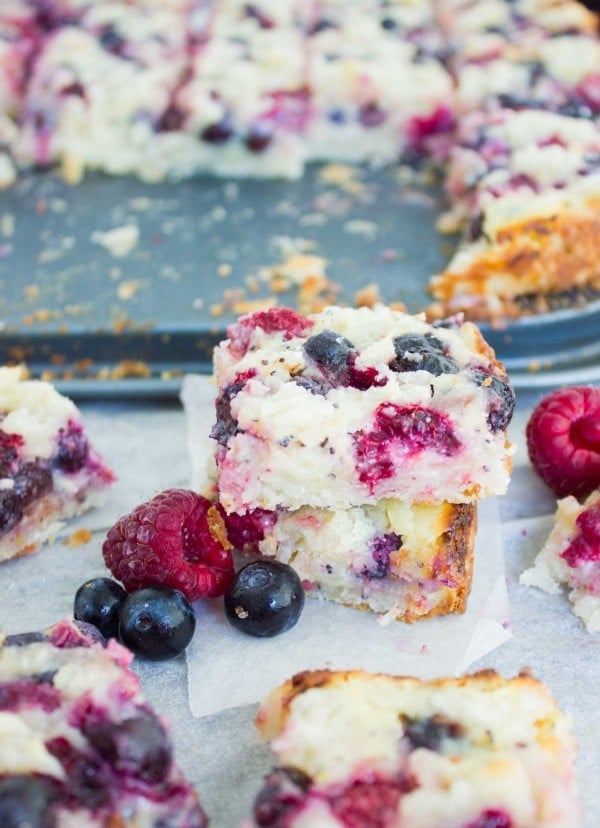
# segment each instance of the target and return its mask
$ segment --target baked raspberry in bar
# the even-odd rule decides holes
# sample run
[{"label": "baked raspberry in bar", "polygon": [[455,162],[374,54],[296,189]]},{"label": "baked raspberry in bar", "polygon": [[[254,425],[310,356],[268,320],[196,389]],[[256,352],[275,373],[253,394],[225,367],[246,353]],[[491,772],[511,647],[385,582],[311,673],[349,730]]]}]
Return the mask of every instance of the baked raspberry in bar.
[{"label": "baked raspberry in bar", "polygon": [[65,520],[101,503],[109,486],[116,478],[89,443],[76,406],[46,382],[25,380],[21,368],[0,368],[0,561],[32,551],[40,544],[54,537]]},{"label": "baked raspberry in bar", "polygon": [[360,672],[315,671],[298,674],[271,693],[258,712],[257,725],[262,737],[269,740],[279,762],[255,800],[253,826],[284,825],[288,828],[347,828],[353,826],[444,828],[575,828],[581,824],[575,781],[575,746],[568,717],[561,713],[546,687],[526,673],[508,680],[489,669],[473,675],[431,681]]},{"label": "baked raspberry in bar", "polygon": [[432,294],[443,303],[446,313],[464,309],[472,316],[515,312],[514,299],[525,295],[558,292],[575,287],[600,285],[598,265],[600,254],[600,128],[594,122],[536,110],[513,111],[505,109],[487,113],[474,113],[463,120],[456,145],[451,152],[448,176],[446,185],[457,216],[465,225],[465,239],[443,273],[431,281]]},{"label": "baked raspberry in bar", "polygon": [[335,510],[376,503],[386,496],[412,502],[470,502],[488,494],[503,493],[508,481],[511,451],[504,434],[514,407],[514,395],[503,368],[475,326],[455,319],[434,327],[423,320],[380,306],[373,309],[326,308],[322,313],[304,317],[289,309],[279,308],[244,316],[228,329],[228,338],[215,349],[214,362],[218,389],[216,422],[211,435],[220,443],[217,452],[219,498],[226,512],[310,506]]},{"label": "baked raspberry in bar", "polygon": [[68,181],[77,182],[88,167],[116,174],[134,173],[148,180],[164,176],[164,166],[156,136],[185,66],[187,35],[186,20],[182,12],[186,5],[185,0],[176,0],[163,4],[150,0],[139,0],[135,3],[101,3],[89,2],[49,3],[47,16],[38,16],[38,39],[23,101],[22,132],[19,144],[19,160],[23,163],[46,165],[59,162]]},{"label": "baked raspberry in bar", "polygon": [[[429,139],[448,132],[453,123],[453,91],[451,77],[435,54],[434,43],[429,43],[423,31],[433,31],[427,17],[433,13],[430,4],[416,3],[411,13],[403,14],[399,3],[382,6],[379,15],[373,13],[373,4],[343,5],[337,3],[322,3],[320,12],[309,31],[307,44],[311,95],[311,113],[306,132],[309,158],[316,159],[336,158],[353,161],[389,162],[417,152],[424,153]],[[391,83],[393,77],[403,78],[401,82]]]},{"label": "baked raspberry in bar", "polygon": [[522,584],[538,587],[552,594],[559,593],[561,584],[567,587],[575,614],[583,620],[589,632],[600,632],[600,490],[595,490],[582,505],[572,496],[559,500],[553,528],[543,548],[536,557],[534,566],[523,573],[520,580]]},{"label": "baked raspberry in bar", "polygon": [[473,546],[476,524],[476,506],[472,504],[409,505],[396,500],[384,499],[376,505],[333,511],[304,507],[295,511],[259,512],[225,516],[230,541],[239,550],[262,555],[293,566],[301,579],[307,596],[332,600],[358,609],[369,610],[400,621],[411,622],[441,614],[464,611],[471,585]]},{"label": "baked raspberry in bar", "polygon": [[139,679],[129,668],[133,655],[114,640],[105,643],[94,629],[95,638],[66,620],[42,633],[29,633],[5,637],[0,649],[0,823],[4,826],[55,826],[59,828],[118,828],[204,828],[209,824],[195,794],[175,764],[168,730],[141,695]]}]

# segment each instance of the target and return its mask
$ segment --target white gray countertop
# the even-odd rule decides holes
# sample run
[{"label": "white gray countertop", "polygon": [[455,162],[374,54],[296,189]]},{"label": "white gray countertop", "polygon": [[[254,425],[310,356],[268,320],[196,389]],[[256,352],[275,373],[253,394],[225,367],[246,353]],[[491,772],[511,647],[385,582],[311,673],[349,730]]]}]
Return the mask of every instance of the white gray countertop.
[{"label": "white gray countertop", "polygon": [[[541,394],[529,395],[521,392],[511,433],[518,445],[513,480],[508,494],[499,501],[514,637],[474,665],[475,669],[493,667],[508,676],[527,666],[550,687],[561,706],[572,715],[580,747],[578,771],[584,815],[583,828],[599,828],[600,819],[600,635],[591,636],[571,612],[566,596],[550,596],[518,584],[519,573],[531,564],[550,527],[555,500],[528,465],[524,441],[524,428],[529,412]],[[105,574],[100,548],[106,530],[115,519],[163,488],[189,485],[190,474],[183,409],[176,404],[127,403],[85,403],[82,408],[90,435],[120,477],[105,508],[82,518],[78,525],[93,530],[92,542],[72,549],[59,541],[35,555],[8,562],[0,569],[0,628],[11,633],[44,627],[71,613],[75,590],[87,578]],[[161,663],[134,662],[147,696],[158,711],[170,718],[179,763],[199,791],[213,828],[235,828],[250,811],[253,798],[272,760],[269,750],[255,741],[253,722],[256,706],[228,710],[207,718],[193,719],[188,706],[186,664],[183,655],[172,661]]]}]

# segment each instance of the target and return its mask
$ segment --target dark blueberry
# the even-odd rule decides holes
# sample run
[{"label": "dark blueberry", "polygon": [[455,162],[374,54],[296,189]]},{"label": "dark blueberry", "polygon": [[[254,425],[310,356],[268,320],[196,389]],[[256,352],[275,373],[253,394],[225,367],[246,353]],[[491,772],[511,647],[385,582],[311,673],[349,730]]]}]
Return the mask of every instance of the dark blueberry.
[{"label": "dark blueberry", "polygon": [[513,822],[511,818],[506,812],[495,809],[486,809],[480,816],[468,824],[466,828],[513,828]]},{"label": "dark blueberry", "polygon": [[98,629],[104,638],[117,638],[118,634],[120,609],[127,595],[124,589],[116,582],[108,578],[100,577],[86,582],[79,587],[76,593],[74,601],[74,618],[92,625]]},{"label": "dark blueberry", "polygon": [[314,395],[326,396],[333,386],[325,380],[311,378],[300,375],[294,377],[294,382],[298,385]]},{"label": "dark blueberry", "polygon": [[233,136],[233,127],[228,116],[224,116],[222,120],[206,127],[201,133],[201,137],[205,142],[219,145],[227,142]]},{"label": "dark blueberry", "polygon": [[16,634],[7,636],[4,642],[4,646],[13,646],[17,647],[26,646],[33,643],[43,642],[48,640],[48,638],[43,632],[28,632],[26,633]]},{"label": "dark blueberry", "polygon": [[436,337],[429,334],[424,335],[416,334],[408,334],[395,338],[394,343],[396,358],[391,362],[389,367],[395,372],[406,372],[420,370],[424,370],[436,376],[446,373],[458,373],[459,368],[456,362],[450,357],[445,356],[443,343]]},{"label": "dark blueberry", "polygon": [[69,806],[81,806],[94,810],[109,805],[111,797],[111,791],[114,787],[115,781],[111,770],[101,759],[98,755],[89,755],[80,751],[63,737],[58,737],[45,742],[48,752],[60,762],[65,772],[66,781],[62,797]]},{"label": "dark blueberry", "polygon": [[381,21],[381,25],[384,30],[391,31],[397,29],[397,22],[392,18],[383,18]]},{"label": "dark blueberry", "polygon": [[347,121],[346,114],[343,109],[336,108],[328,112],[328,119],[332,122],[338,124],[343,124]]},{"label": "dark blueberry", "polygon": [[449,329],[454,330],[458,329],[462,325],[463,319],[462,314],[457,314],[452,316],[441,319],[435,320],[432,324],[433,328]]},{"label": "dark blueberry", "polygon": [[81,639],[68,645],[66,644],[62,646],[90,646],[95,643],[101,644],[102,646],[106,646],[107,641],[100,631],[95,625],[79,620],[75,619],[73,623],[76,629],[85,636],[85,638],[90,640],[83,645]]},{"label": "dark blueberry", "polygon": [[177,104],[171,103],[165,110],[158,121],[156,127],[157,131],[162,132],[171,132],[181,130],[185,122],[186,116],[184,112],[175,105]]},{"label": "dark blueberry", "polygon": [[483,235],[484,223],[484,215],[482,211],[469,220],[465,233],[466,241],[473,242],[477,240]]},{"label": "dark blueberry", "polygon": [[238,427],[237,419],[234,418],[231,411],[231,400],[244,388],[245,382],[236,382],[225,386],[218,396],[215,403],[217,420],[211,431],[210,436],[222,445],[227,445],[228,440],[237,433]]},{"label": "dark blueberry", "polygon": [[252,152],[259,153],[265,150],[269,145],[273,138],[273,124],[265,120],[258,120],[253,124],[248,133],[245,140],[246,147]]},{"label": "dark blueberry", "polygon": [[309,776],[299,769],[291,767],[276,767],[268,776],[254,803],[254,820],[259,828],[285,828],[287,821],[296,807],[301,803],[304,794],[309,788],[312,781]]},{"label": "dark blueberry", "polygon": [[149,587],[130,594],[123,603],[120,614],[119,632],[122,642],[135,654],[151,660],[164,660],[179,655],[191,641],[194,633],[196,620],[193,608],[185,596],[177,590],[167,587]]},{"label": "dark blueberry", "polygon": [[507,378],[502,379],[486,372],[481,369],[475,369],[470,372],[470,376],[477,385],[487,388],[490,395],[487,421],[491,431],[495,432],[506,429],[511,421],[515,406],[515,393]]},{"label": "dark blueberry", "polygon": [[88,740],[100,754],[119,774],[138,778],[150,784],[162,782],[169,774],[172,755],[171,745],[165,729],[157,717],[152,712],[144,712],[137,716],[120,722],[92,721],[83,722],[82,730]]},{"label": "dark blueberry", "polygon": [[274,20],[266,14],[255,4],[245,4],[244,11],[247,16],[256,20],[262,29],[272,29],[275,24]]},{"label": "dark blueberry", "polygon": [[362,125],[368,128],[373,128],[381,125],[386,119],[386,113],[375,103],[370,103],[362,106],[359,111],[359,120]]},{"label": "dark blueberry", "polygon": [[12,530],[19,522],[23,515],[22,507],[20,499],[16,492],[12,489],[4,489],[0,491],[0,535],[6,534]]},{"label": "dark blueberry", "polygon": [[511,93],[502,93],[498,95],[498,101],[501,106],[511,109],[538,109],[543,107],[539,102],[531,99],[524,96]]},{"label": "dark blueberry", "polygon": [[79,82],[74,82],[69,84],[61,89],[61,95],[66,96],[72,96],[77,97],[86,98],[84,86]]},{"label": "dark blueberry", "polygon": [[371,546],[371,553],[373,565],[366,568],[362,573],[370,578],[382,578],[388,576],[390,569],[390,557],[391,553],[401,548],[402,544],[402,536],[395,533],[387,533],[375,538]]},{"label": "dark blueberry", "polygon": [[322,18],[313,25],[308,32],[309,36],[317,34],[328,29],[337,28],[336,24],[332,21],[325,18]]},{"label": "dark blueberry", "polygon": [[560,107],[560,113],[567,116],[586,119],[591,119],[595,117],[595,114],[592,108],[584,101],[574,96]]},{"label": "dark blueberry", "polygon": [[18,496],[24,508],[50,492],[53,487],[52,471],[48,465],[42,461],[38,460],[33,462],[23,463],[14,478],[14,491]]},{"label": "dark blueberry", "polygon": [[112,25],[108,25],[103,30],[98,39],[101,46],[107,51],[115,55],[122,56],[125,45],[125,40]]},{"label": "dark blueberry", "polygon": [[271,637],[290,629],[297,623],[304,605],[304,591],[297,573],[288,565],[275,561],[256,561],[245,566],[237,573],[231,586],[224,598],[226,617],[234,627],[250,635],[258,637]]},{"label": "dark blueberry", "polygon": [[345,337],[333,331],[327,330],[319,334],[308,338],[304,345],[304,350],[308,357],[322,367],[336,374],[346,368],[348,362],[348,358],[353,346]]},{"label": "dark blueberry", "polygon": [[87,460],[89,452],[89,445],[87,440],[78,424],[70,422],[66,429],[61,429],[59,433],[58,446],[53,459],[56,466],[62,470],[68,472],[75,472],[80,470],[85,464]]},{"label": "dark blueberry", "polygon": [[0,827],[5,828],[54,828],[56,820],[52,812],[53,791],[48,782],[36,776],[29,776],[19,775],[0,778]]},{"label": "dark blueberry", "polygon": [[423,748],[433,751],[439,751],[444,741],[448,739],[460,739],[464,733],[462,726],[458,723],[450,721],[443,716],[437,714],[429,718],[410,720],[405,721],[405,734],[411,745],[412,749]]}]

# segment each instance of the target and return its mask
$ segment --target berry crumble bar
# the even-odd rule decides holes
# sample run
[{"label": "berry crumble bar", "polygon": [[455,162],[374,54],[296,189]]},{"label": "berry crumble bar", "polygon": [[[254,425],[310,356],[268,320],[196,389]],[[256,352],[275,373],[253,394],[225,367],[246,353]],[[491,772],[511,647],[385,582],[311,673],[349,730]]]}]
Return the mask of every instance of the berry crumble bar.
[{"label": "berry crumble bar", "polygon": [[293,566],[301,579],[307,596],[333,600],[351,607],[383,614],[388,618],[409,622],[452,612],[464,612],[471,585],[474,539],[476,527],[476,506],[472,504],[409,505],[396,500],[384,499],[376,505],[335,511],[305,507],[295,511],[281,510],[276,512],[256,511],[241,515],[224,515],[229,539],[238,550],[261,555]]},{"label": "berry crumble bar", "polygon": [[573,495],[559,500],[553,528],[543,548],[536,557],[534,566],[523,573],[520,579],[522,584],[538,587],[552,594],[558,593],[562,583],[570,590],[569,595],[575,614],[582,619],[590,632],[600,632],[600,489],[597,489],[581,505]]},{"label": "berry crumble bar", "polygon": [[343,828],[350,826],[442,828],[575,828],[580,824],[574,771],[575,747],[568,717],[560,712],[546,687],[526,673],[508,680],[491,670],[460,678],[429,681],[360,672],[308,672],[297,675],[270,694],[259,710],[256,724],[263,738],[270,740],[279,764],[267,779],[255,802],[252,826],[279,825],[289,828]]},{"label": "berry crumble bar", "polygon": [[60,828],[118,828],[206,828],[208,822],[196,795],[175,764],[169,736],[165,725],[141,695],[139,679],[129,668],[133,655],[113,639],[106,643],[92,626],[64,621],[43,632],[6,636],[0,646],[0,825],[53,827]]},{"label": "berry crumble bar", "polygon": [[26,380],[22,368],[0,368],[0,561],[33,551],[40,544],[54,537],[64,521],[102,502],[106,491],[115,477],[90,444],[85,434],[78,409],[70,400],[60,394],[48,383]]},{"label": "berry crumble bar", "polygon": [[574,286],[600,286],[598,263],[600,259],[600,128],[595,122],[532,109],[518,110],[498,109],[488,113],[474,113],[463,119],[455,145],[451,151],[446,185],[455,217],[465,226],[463,242],[443,273],[432,280],[432,294],[443,303],[445,312],[467,309],[471,317],[519,312],[513,301],[521,296],[563,291]]},{"label": "berry crumble bar", "polygon": [[244,513],[253,509],[296,509],[306,506],[336,510],[376,503],[386,496],[409,502],[467,502],[506,490],[511,463],[511,450],[505,434],[514,406],[514,395],[503,368],[475,326],[455,318],[432,327],[423,320],[380,306],[373,309],[327,308],[321,313],[305,317],[283,307],[243,317],[228,329],[228,338],[215,349],[214,362],[218,393],[213,437],[217,442],[218,496],[226,512]]}]

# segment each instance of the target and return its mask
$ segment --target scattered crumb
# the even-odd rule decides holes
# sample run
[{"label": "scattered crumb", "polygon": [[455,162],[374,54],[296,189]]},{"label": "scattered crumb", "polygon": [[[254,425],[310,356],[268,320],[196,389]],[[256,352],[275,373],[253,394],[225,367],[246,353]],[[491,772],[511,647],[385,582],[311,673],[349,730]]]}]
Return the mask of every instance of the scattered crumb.
[{"label": "scattered crumb", "polygon": [[232,268],[231,264],[227,263],[221,263],[217,269],[217,275],[222,278],[226,278],[226,277],[230,276],[231,272],[232,272]]},{"label": "scattered crumb", "polygon": [[392,248],[387,248],[382,250],[380,256],[383,262],[391,262],[396,261],[401,258],[403,258],[403,254],[399,250]]},{"label": "scattered crumb", "polygon": [[211,315],[215,317],[219,317],[223,314],[224,310],[222,303],[215,303],[210,306],[209,311]]},{"label": "scattered crumb", "polygon": [[541,368],[541,363],[537,360],[531,360],[528,364],[527,368],[529,372],[534,373],[539,372]]},{"label": "scattered crumb", "polygon": [[464,224],[464,216],[458,210],[448,210],[439,216],[435,224],[436,229],[439,233],[446,234],[453,234],[458,232]]},{"label": "scattered crumb", "polygon": [[382,302],[382,298],[380,293],[379,286],[375,283],[371,283],[356,292],[354,299],[355,305],[358,307],[366,307],[370,308]]},{"label": "scattered crumb", "polygon": [[0,218],[0,234],[5,238],[10,238],[14,235],[15,229],[15,220],[13,214],[5,213]]},{"label": "scattered crumb", "polygon": [[375,222],[361,219],[354,219],[345,223],[344,230],[349,234],[362,236],[366,241],[375,241],[378,235],[378,227]]},{"label": "scattered crumb", "polygon": [[329,221],[328,216],[323,213],[319,212],[313,212],[302,216],[299,220],[299,224],[305,226],[321,226],[325,225]]},{"label": "scattered crumb", "polygon": [[113,257],[118,258],[124,257],[130,254],[139,243],[140,233],[139,227],[133,224],[129,224],[106,231],[93,231],[91,238],[92,242],[98,244],[108,251]]},{"label": "scattered crumb", "polygon": [[320,169],[319,174],[319,178],[323,183],[335,186],[350,195],[361,195],[364,191],[364,184],[358,179],[359,171],[359,167],[338,163],[330,163]]},{"label": "scattered crumb", "polygon": [[394,311],[405,313],[407,312],[407,306],[402,301],[396,301],[389,303],[389,308]]},{"label": "scattered crumb", "polygon": [[24,287],[24,291],[25,297],[28,301],[34,301],[38,299],[40,295],[40,286],[37,284],[29,284]]},{"label": "scattered crumb", "polygon": [[152,373],[150,368],[146,362],[135,360],[125,360],[118,363],[111,369],[106,368],[99,371],[97,375],[99,379],[108,379],[119,380],[125,378],[146,378],[151,377]]},{"label": "scattered crumb", "polygon": [[283,261],[269,267],[261,268],[258,274],[261,280],[270,282],[271,290],[277,293],[283,292],[293,287],[301,286],[309,279],[324,278],[327,263],[326,259],[315,255],[303,254],[293,254]]},{"label": "scattered crumb", "polygon": [[119,299],[125,301],[133,298],[139,290],[143,287],[143,283],[139,280],[129,280],[119,284],[117,290],[117,295]]},{"label": "scattered crumb", "polygon": [[63,545],[72,548],[76,548],[82,545],[84,545],[90,542],[92,538],[92,532],[88,529],[83,528],[73,532],[70,536],[63,541]]},{"label": "scattered crumb", "polygon": [[317,246],[314,240],[301,237],[294,237],[277,235],[270,238],[270,245],[281,258],[289,258],[296,255],[310,252],[315,250]]}]

